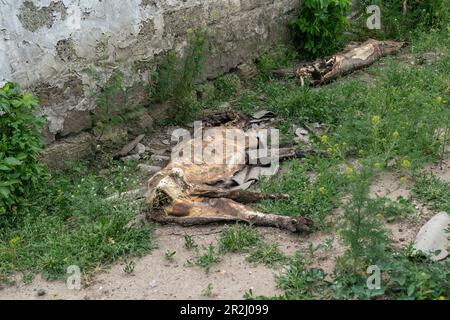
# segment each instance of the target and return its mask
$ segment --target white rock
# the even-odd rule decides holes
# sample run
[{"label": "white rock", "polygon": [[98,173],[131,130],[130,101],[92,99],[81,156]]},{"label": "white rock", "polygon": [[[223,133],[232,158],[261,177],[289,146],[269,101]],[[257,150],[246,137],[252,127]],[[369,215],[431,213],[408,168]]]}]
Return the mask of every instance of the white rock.
[{"label": "white rock", "polygon": [[149,283],[149,288],[152,289],[156,288],[157,286],[156,280],[150,280]]},{"label": "white rock", "polygon": [[[431,254],[431,259],[435,261],[439,261],[445,259],[450,253],[446,250],[450,245],[450,241],[449,237],[450,235],[447,231],[450,226],[450,215],[445,212],[441,212],[433,217],[424,225],[422,227],[416,237],[413,247],[415,252],[421,252]],[[437,255],[433,254],[440,249],[440,253]]]}]

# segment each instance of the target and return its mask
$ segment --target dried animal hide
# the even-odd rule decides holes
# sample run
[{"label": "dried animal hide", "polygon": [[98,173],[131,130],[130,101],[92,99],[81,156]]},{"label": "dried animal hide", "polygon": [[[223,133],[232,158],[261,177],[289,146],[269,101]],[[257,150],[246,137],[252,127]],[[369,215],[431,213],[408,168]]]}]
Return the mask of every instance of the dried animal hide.
[{"label": "dried animal hide", "polygon": [[388,55],[396,53],[406,44],[402,42],[386,41],[379,41],[370,39],[359,45],[351,46],[344,52],[336,55],[327,60],[320,60],[310,64],[290,69],[279,69],[273,70],[273,75],[280,77],[296,77],[300,79],[302,86],[305,84],[305,79],[310,78],[309,83],[312,87],[328,83],[340,76],[346,75],[355,71],[369,66],[382,57]]},{"label": "dried animal hide", "polygon": [[[205,119],[212,132],[202,132],[203,139],[201,147],[204,152],[213,145],[225,145],[235,150],[234,159],[225,159],[226,155],[219,152],[210,152],[210,162],[192,163],[186,163],[173,156],[171,162],[161,171],[148,180],[148,191],[146,199],[149,209],[146,216],[151,220],[166,223],[175,223],[185,226],[223,222],[232,222],[241,221],[260,226],[270,226],[282,228],[295,232],[308,230],[311,225],[311,221],[302,217],[296,218],[258,212],[246,205],[255,202],[265,199],[287,199],[288,195],[278,194],[265,194],[232,188],[226,182],[232,181],[236,174],[248,168],[248,151],[253,147],[250,140],[245,139],[244,148],[239,144],[244,142],[231,138],[226,134],[227,130],[246,127],[248,121],[238,113],[208,114]],[[191,150],[193,153],[196,142],[194,138],[180,142],[175,148],[173,154],[179,154]],[[284,156],[289,157],[295,156],[295,152],[284,152]]]}]

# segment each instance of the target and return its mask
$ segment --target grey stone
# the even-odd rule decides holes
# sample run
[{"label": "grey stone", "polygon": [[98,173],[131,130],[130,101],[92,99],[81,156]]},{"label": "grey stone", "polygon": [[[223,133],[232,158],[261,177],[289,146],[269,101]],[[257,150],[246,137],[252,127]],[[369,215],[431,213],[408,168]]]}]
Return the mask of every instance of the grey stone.
[{"label": "grey stone", "polygon": [[44,163],[51,169],[63,169],[67,167],[67,160],[81,160],[89,158],[93,156],[95,152],[95,146],[94,148],[95,141],[94,137],[88,133],[84,132],[74,136],[72,136],[60,141],[55,142],[43,150],[40,156],[40,160]]},{"label": "grey stone", "polygon": [[66,136],[70,134],[75,134],[92,128],[92,119],[89,112],[85,111],[69,111],[66,115],[64,121],[63,129],[60,133],[61,136]]},{"label": "grey stone", "polygon": [[146,152],[147,149],[146,146],[140,143],[138,143],[135,148],[134,150],[137,154],[142,155]]},{"label": "grey stone", "polygon": [[38,290],[37,288],[36,294],[37,292],[37,296],[43,296],[47,293],[46,292],[44,289],[40,288]]},{"label": "grey stone", "polygon": [[160,162],[166,161],[170,161],[170,157],[166,156],[153,154],[152,156],[151,154],[151,159],[154,161],[162,161]]},{"label": "grey stone", "polygon": [[162,170],[162,168],[158,166],[154,166],[143,164],[139,164],[137,167],[141,172],[147,174],[152,175]]},{"label": "grey stone", "polygon": [[145,136],[145,135],[142,134],[137,137],[132,141],[123,147],[120,151],[116,153],[116,156],[125,156],[129,154],[139,144]]},{"label": "grey stone", "polygon": [[123,162],[138,161],[141,159],[140,155],[138,154],[132,154],[134,155],[125,156],[127,157],[122,157],[121,159]]}]

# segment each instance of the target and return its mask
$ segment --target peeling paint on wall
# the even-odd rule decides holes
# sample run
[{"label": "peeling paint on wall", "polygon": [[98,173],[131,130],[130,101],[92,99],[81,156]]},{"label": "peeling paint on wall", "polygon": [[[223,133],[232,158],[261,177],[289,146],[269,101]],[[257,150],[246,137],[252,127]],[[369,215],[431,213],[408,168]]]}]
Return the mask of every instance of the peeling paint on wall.
[{"label": "peeling paint on wall", "polygon": [[7,79],[18,83],[24,88],[34,91],[41,99],[41,111],[49,120],[49,133],[59,137],[88,128],[91,120],[85,115],[96,106],[93,97],[99,86],[97,74],[106,79],[118,68],[124,75],[125,85],[132,87],[146,80],[146,72],[136,72],[136,65],[151,61],[157,56],[172,49],[181,50],[186,43],[186,29],[199,28],[210,30],[212,48],[208,57],[207,76],[212,77],[225,73],[239,64],[254,58],[283,37],[287,20],[294,12],[299,0],[102,0],[0,0],[0,80]]}]

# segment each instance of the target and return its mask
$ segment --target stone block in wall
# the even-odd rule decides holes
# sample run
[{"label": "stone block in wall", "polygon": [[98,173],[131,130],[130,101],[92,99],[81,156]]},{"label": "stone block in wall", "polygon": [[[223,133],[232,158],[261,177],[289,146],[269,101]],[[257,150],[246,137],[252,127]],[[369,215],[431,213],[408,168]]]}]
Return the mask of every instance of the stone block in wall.
[{"label": "stone block in wall", "polygon": [[89,133],[84,132],[78,135],[69,137],[63,140],[55,142],[41,152],[40,160],[52,170],[63,169],[70,165],[70,161],[86,159],[92,157],[95,153],[95,138]]},{"label": "stone block in wall", "polygon": [[83,111],[71,110],[65,114],[63,128],[59,133],[62,138],[69,135],[79,133],[88,130],[92,128],[92,118],[89,111]]}]

